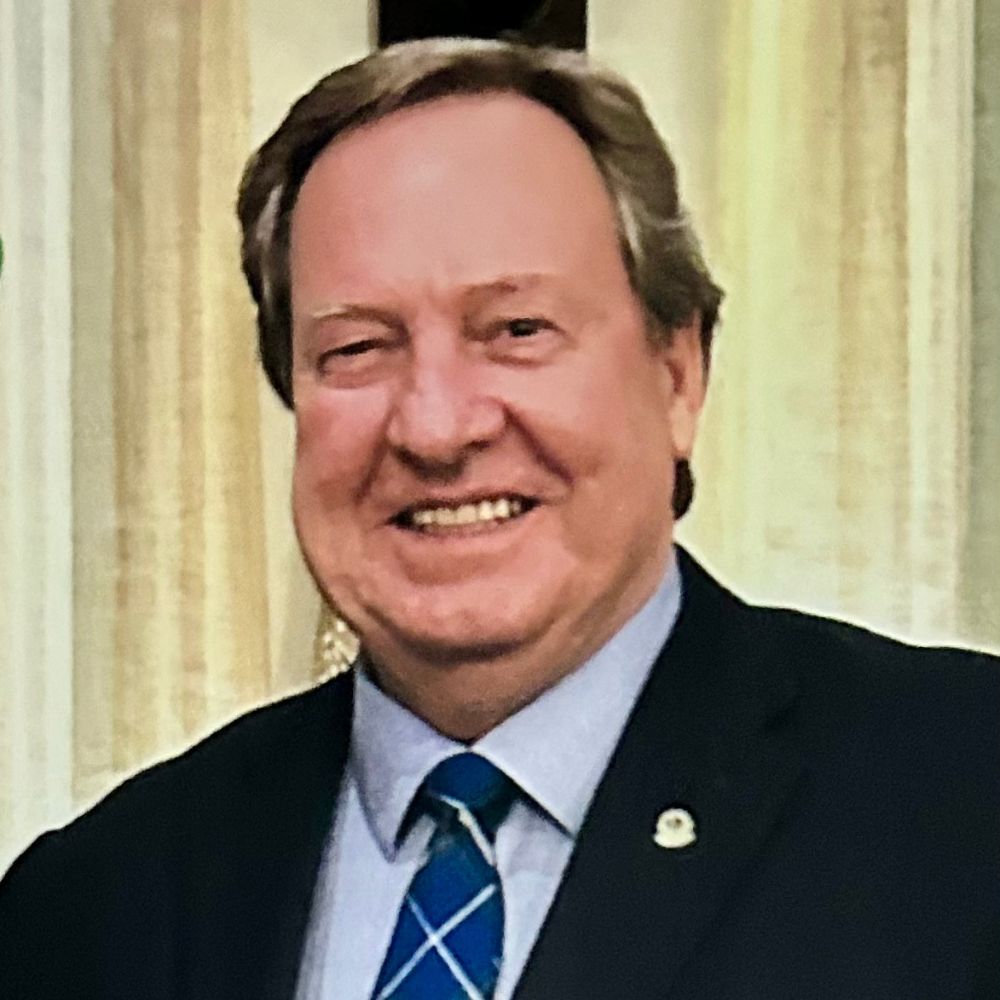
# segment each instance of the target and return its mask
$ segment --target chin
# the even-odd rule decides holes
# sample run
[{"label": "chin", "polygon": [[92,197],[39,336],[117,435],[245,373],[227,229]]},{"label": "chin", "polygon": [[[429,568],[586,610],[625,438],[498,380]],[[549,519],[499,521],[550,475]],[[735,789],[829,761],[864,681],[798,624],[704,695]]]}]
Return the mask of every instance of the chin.
[{"label": "chin", "polygon": [[510,609],[507,614],[496,614],[496,603],[481,602],[463,607],[450,606],[446,608],[423,605],[419,608],[406,608],[397,604],[384,613],[371,611],[365,616],[373,627],[359,629],[370,647],[403,650],[422,660],[443,665],[465,662],[494,660],[507,656],[531,644],[545,629],[540,622],[532,623],[528,614]]}]

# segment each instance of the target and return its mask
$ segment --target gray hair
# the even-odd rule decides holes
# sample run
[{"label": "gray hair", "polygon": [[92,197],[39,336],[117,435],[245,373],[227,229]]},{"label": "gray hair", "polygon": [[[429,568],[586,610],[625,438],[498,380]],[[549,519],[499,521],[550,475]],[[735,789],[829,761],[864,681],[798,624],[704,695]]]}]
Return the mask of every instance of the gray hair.
[{"label": "gray hair", "polygon": [[551,109],[571,125],[589,149],[615,206],[622,255],[632,286],[643,303],[652,337],[667,338],[697,311],[701,318],[701,346],[706,367],[722,296],[704,261],[698,241],[679,202],[675,166],[635,90],[622,78],[594,64],[582,53],[543,47],[533,48],[506,42],[465,39],[430,39],[392,45],[326,76],[294,104],[280,126],[250,159],[241,180],[237,209],[242,229],[242,266],[257,308],[260,356],[269,381],[286,405],[292,406],[289,246],[290,220],[301,184],[316,157],[338,135],[407,107],[449,95],[500,92],[520,94]]}]

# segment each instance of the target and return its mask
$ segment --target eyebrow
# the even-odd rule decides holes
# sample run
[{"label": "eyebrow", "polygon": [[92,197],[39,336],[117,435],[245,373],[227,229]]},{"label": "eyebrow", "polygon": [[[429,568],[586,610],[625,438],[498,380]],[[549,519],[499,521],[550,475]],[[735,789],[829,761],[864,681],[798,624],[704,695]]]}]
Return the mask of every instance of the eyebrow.
[{"label": "eyebrow", "polygon": [[[558,280],[555,276],[542,272],[527,272],[518,274],[504,275],[486,282],[471,283],[461,287],[459,294],[463,299],[475,301],[528,291],[548,285],[558,285]],[[398,319],[394,311],[386,308],[361,303],[343,302],[324,304],[309,312],[306,317],[309,322],[316,322],[331,318],[371,320],[389,325],[398,325]]]},{"label": "eyebrow", "polygon": [[340,318],[372,320],[390,325],[398,325],[398,320],[391,310],[357,303],[331,303],[322,305],[311,311],[306,315],[306,319],[311,323],[333,318]]},{"label": "eyebrow", "polygon": [[540,287],[550,286],[554,287],[558,285],[558,279],[553,275],[542,272],[527,272],[520,274],[504,275],[490,281],[476,284],[468,285],[463,288],[463,295],[467,298],[483,298],[487,299],[496,296],[533,290]]}]

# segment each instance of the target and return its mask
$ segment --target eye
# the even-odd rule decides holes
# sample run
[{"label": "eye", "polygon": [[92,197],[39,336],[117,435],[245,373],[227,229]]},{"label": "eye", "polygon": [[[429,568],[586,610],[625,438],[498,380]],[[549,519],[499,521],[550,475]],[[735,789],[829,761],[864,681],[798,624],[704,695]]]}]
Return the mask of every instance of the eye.
[{"label": "eye", "polygon": [[487,354],[497,361],[531,365],[546,361],[557,351],[564,340],[561,329],[548,319],[535,316],[517,316],[499,319],[485,326],[483,338]]},{"label": "eye", "polygon": [[326,349],[317,356],[316,369],[319,376],[331,385],[353,386],[363,384],[384,374],[398,344],[392,337],[360,337]]},{"label": "eye", "polygon": [[323,351],[317,358],[317,369],[324,374],[343,369],[349,369],[362,363],[378,350],[379,342],[373,338],[367,338],[346,343],[334,348]]},{"label": "eye", "polygon": [[548,325],[544,320],[535,318],[516,318],[505,322],[504,328],[509,335],[515,339],[522,339],[527,338],[547,327]]},{"label": "eye", "polygon": [[331,357],[355,357],[376,349],[380,346],[379,341],[373,338],[369,338],[348,343],[337,348],[327,351],[322,355],[321,360]]}]

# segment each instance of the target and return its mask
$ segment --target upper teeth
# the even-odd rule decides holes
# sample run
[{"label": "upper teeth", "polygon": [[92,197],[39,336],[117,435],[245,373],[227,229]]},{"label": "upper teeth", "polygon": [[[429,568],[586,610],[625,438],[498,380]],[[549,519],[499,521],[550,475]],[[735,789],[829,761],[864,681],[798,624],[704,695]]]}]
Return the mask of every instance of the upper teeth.
[{"label": "upper teeth", "polygon": [[463,525],[492,520],[500,520],[516,516],[522,512],[523,508],[521,500],[516,498],[502,498],[495,501],[483,500],[477,503],[464,504],[458,507],[448,507],[422,508],[412,512],[412,522],[418,526],[438,525],[442,526]]}]

